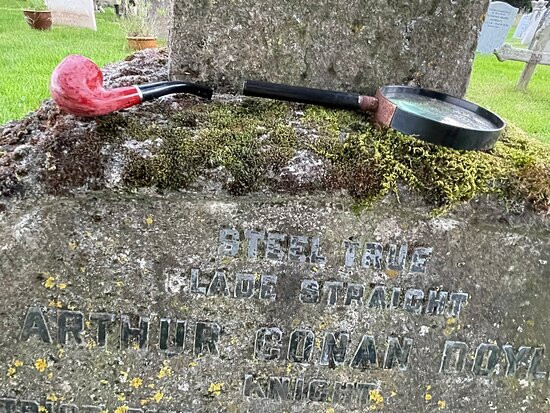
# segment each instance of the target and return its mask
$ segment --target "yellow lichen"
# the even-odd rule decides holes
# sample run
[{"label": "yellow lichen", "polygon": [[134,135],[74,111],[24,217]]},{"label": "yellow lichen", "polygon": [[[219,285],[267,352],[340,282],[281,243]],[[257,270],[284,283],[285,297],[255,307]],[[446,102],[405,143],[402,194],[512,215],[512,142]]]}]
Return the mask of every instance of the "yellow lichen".
[{"label": "yellow lichen", "polygon": [[126,401],[126,397],[124,393],[119,393],[117,396],[117,400],[122,402]]},{"label": "yellow lichen", "polygon": [[59,283],[57,286],[57,288],[63,290],[67,288],[67,284],[65,283]]},{"label": "yellow lichen", "polygon": [[58,399],[58,398],[55,393],[52,393],[48,395],[47,398],[48,401],[56,402]]},{"label": "yellow lichen", "polygon": [[149,226],[150,226],[154,223],[154,219],[153,215],[149,214],[144,220],[144,223]]},{"label": "yellow lichen", "polygon": [[164,393],[159,390],[153,395],[151,399],[157,403],[161,401],[164,397]]},{"label": "yellow lichen", "polygon": [[198,363],[194,361],[190,362],[188,366],[190,367],[194,367],[198,366]]},{"label": "yellow lichen", "polygon": [[16,373],[17,371],[15,367],[10,367],[7,369],[7,373],[6,373],[8,377],[13,377]]},{"label": "yellow lichen", "polygon": [[160,370],[158,374],[157,375],[158,378],[161,379],[165,377],[168,377],[173,375],[173,372],[169,365],[164,365]]},{"label": "yellow lichen", "polygon": [[432,395],[428,393],[426,393],[424,397],[425,401],[431,401],[432,399]]},{"label": "yellow lichen", "polygon": [[47,413],[48,411],[46,407],[42,405],[40,405],[38,409],[39,413]]},{"label": "yellow lichen", "polygon": [[142,379],[138,377],[135,377],[131,379],[130,384],[132,387],[137,388],[141,387],[143,383],[143,381]]},{"label": "yellow lichen", "polygon": [[115,407],[114,413],[126,413],[129,408],[128,407],[128,406],[123,405],[125,406],[120,406],[116,408]]},{"label": "yellow lichen", "polygon": [[70,241],[68,244],[69,249],[74,250],[76,250],[78,247],[78,242],[76,241]]},{"label": "yellow lichen", "polygon": [[380,391],[378,390],[370,390],[369,393],[369,399],[371,404],[369,407],[370,410],[373,410],[382,409],[384,405],[384,399]]},{"label": "yellow lichen", "polygon": [[438,406],[439,410],[442,410],[446,408],[446,402],[443,400],[439,400],[438,402]]},{"label": "yellow lichen", "polygon": [[45,280],[44,284],[45,288],[50,289],[54,287],[55,285],[55,278],[51,276]]},{"label": "yellow lichen", "polygon": [[335,413],[335,409],[333,407],[329,407],[326,409],[326,413]]},{"label": "yellow lichen", "polygon": [[40,372],[44,372],[48,366],[48,363],[46,359],[40,358],[36,360],[34,365],[35,365],[36,370],[37,370]]},{"label": "yellow lichen", "polygon": [[221,395],[222,390],[224,386],[224,383],[222,382],[213,382],[215,383],[211,383],[208,389],[209,394],[217,397]]},{"label": "yellow lichen", "polygon": [[22,367],[24,363],[23,362],[19,360],[15,360],[14,363],[13,363],[16,368]]},{"label": "yellow lichen", "polygon": [[49,301],[48,304],[49,307],[58,308],[63,308],[63,303],[58,299],[53,299]]}]

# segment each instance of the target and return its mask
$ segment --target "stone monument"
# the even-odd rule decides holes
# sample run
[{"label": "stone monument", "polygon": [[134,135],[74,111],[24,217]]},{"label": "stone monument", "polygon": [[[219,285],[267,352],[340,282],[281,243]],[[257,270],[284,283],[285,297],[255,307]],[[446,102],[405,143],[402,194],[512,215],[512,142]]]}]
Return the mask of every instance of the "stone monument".
[{"label": "stone monument", "polygon": [[530,21],[532,14],[530,13],[522,16],[517,26],[515,32],[514,30],[513,38],[517,39],[521,39],[526,30],[530,23]]},{"label": "stone monument", "polygon": [[[66,115],[49,100],[27,118],[0,127],[0,284],[4,292],[0,304],[0,413],[289,412],[439,411],[444,412],[546,412],[548,408],[550,324],[550,217],[550,149],[510,126],[494,151],[465,153],[431,145],[388,129],[374,129],[368,117],[354,113],[222,95],[209,102],[179,94],[103,117],[87,119]],[[103,69],[108,87],[168,80],[166,53],[149,49]]]},{"label": "stone monument", "polygon": [[48,7],[52,12],[52,17],[54,25],[63,25],[87,28],[94,30],[97,29],[95,17],[95,6],[93,0],[73,0],[69,1],[61,0],[46,0]]},{"label": "stone monument", "polygon": [[174,27],[170,42],[171,56],[170,74],[172,78],[206,82],[222,91],[238,92],[246,78],[299,85],[367,93],[373,93],[381,86],[389,84],[409,84],[438,89],[459,96],[464,95],[468,83],[482,17],[488,6],[488,0],[474,2],[463,0],[453,2],[438,0],[433,2],[415,1],[403,3],[380,1],[341,2],[337,1],[282,2],[274,0],[253,1],[249,0],[228,1],[224,0],[200,1],[176,0],[174,7]]},{"label": "stone monument", "polygon": [[503,45],[507,35],[515,20],[518,10],[518,9],[505,2],[496,1],[490,3],[481,31],[477,49],[477,51],[486,54],[493,53],[493,51]]}]

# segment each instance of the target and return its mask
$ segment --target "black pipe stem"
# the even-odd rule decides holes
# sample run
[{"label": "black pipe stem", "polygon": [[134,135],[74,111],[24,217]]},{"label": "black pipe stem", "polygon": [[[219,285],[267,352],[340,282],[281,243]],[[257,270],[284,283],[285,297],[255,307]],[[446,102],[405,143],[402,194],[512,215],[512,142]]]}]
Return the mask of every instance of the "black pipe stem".
[{"label": "black pipe stem", "polygon": [[186,93],[195,95],[210,100],[213,94],[213,90],[209,87],[192,83],[177,81],[165,81],[163,82],[159,82],[136,86],[141,91],[142,97],[142,102],[149,101],[169,94],[178,93]]}]

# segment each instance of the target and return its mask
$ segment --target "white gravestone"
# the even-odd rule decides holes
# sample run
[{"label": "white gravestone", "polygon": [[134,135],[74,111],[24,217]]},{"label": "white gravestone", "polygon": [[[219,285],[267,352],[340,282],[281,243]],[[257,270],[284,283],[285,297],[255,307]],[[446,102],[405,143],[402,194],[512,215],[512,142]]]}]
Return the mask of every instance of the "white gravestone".
[{"label": "white gravestone", "polygon": [[46,0],[47,6],[52,12],[52,17],[54,25],[63,25],[87,28],[95,30],[97,29],[95,17],[94,2],[93,0]]},{"label": "white gravestone", "polygon": [[513,7],[507,3],[498,1],[490,3],[485,20],[482,27],[478,44],[477,51],[485,54],[493,53],[493,51],[503,45],[508,32],[513,24],[516,16],[518,12],[518,8]]},{"label": "white gravestone", "polygon": [[545,9],[548,2],[544,0],[537,1],[532,1],[532,17],[530,23],[521,40],[524,45],[530,46],[531,42],[532,42],[541,20],[544,14]]},{"label": "white gravestone", "polygon": [[513,35],[513,38],[517,39],[521,39],[528,27],[529,26],[532,15],[532,13],[528,13],[530,14],[523,15],[520,20]]}]

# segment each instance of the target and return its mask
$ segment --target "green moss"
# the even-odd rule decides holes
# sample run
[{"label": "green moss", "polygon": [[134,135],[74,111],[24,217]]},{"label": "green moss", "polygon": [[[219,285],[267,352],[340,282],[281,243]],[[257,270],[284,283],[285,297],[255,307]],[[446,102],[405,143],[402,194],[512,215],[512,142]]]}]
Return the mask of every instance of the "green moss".
[{"label": "green moss", "polygon": [[[126,182],[135,186],[157,186],[163,188],[185,188],[206,170],[223,166],[233,177],[229,190],[236,194],[250,192],[270,183],[267,177],[277,173],[292,157],[297,149],[308,149],[326,160],[329,167],[323,183],[327,189],[346,189],[357,201],[358,206],[367,205],[391,192],[397,194],[401,184],[421,194],[439,213],[462,201],[466,201],[482,194],[494,193],[504,197],[528,199],[538,210],[550,210],[550,147],[527,137],[524,133],[513,126],[509,126],[494,150],[486,152],[466,152],[435,146],[386,128],[375,128],[367,115],[308,106],[302,116],[295,115],[292,106],[277,102],[248,99],[236,104],[213,103],[208,105],[199,105],[172,117],[167,125],[141,128],[143,139],[161,137],[163,144],[150,159],[134,158],[126,173]],[[126,120],[126,127],[133,132],[140,129],[130,120]],[[305,136],[303,140],[297,140],[296,124]]]},{"label": "green moss", "polygon": [[155,186],[174,189],[185,188],[207,169],[223,167],[230,173],[233,179],[228,189],[235,194],[241,194],[258,189],[270,171],[276,171],[287,163],[294,153],[296,145],[296,136],[294,130],[287,125],[287,119],[290,115],[290,108],[285,104],[248,100],[241,104],[229,104],[213,103],[175,116],[167,126],[144,130],[144,136],[163,139],[163,144],[159,151],[150,159],[135,158],[125,175],[127,184],[138,186]]},{"label": "green moss", "polygon": [[[367,204],[391,191],[397,193],[398,184],[402,183],[420,193],[441,212],[461,201],[466,201],[485,193],[495,193],[510,198],[527,198],[538,210],[548,210],[550,206],[548,193],[550,185],[550,174],[548,170],[550,163],[550,147],[536,140],[530,139],[520,130],[512,125],[507,128],[494,150],[485,152],[459,151],[432,145],[389,129],[377,129],[365,121],[344,113],[315,108],[305,115],[309,122],[318,124],[318,128],[324,131],[323,139],[310,147],[319,154],[331,160],[330,185],[347,189],[362,202]],[[351,130],[346,139],[342,142],[342,131]],[[525,172],[533,170],[537,173]],[[361,130],[356,132],[359,125]]]}]

